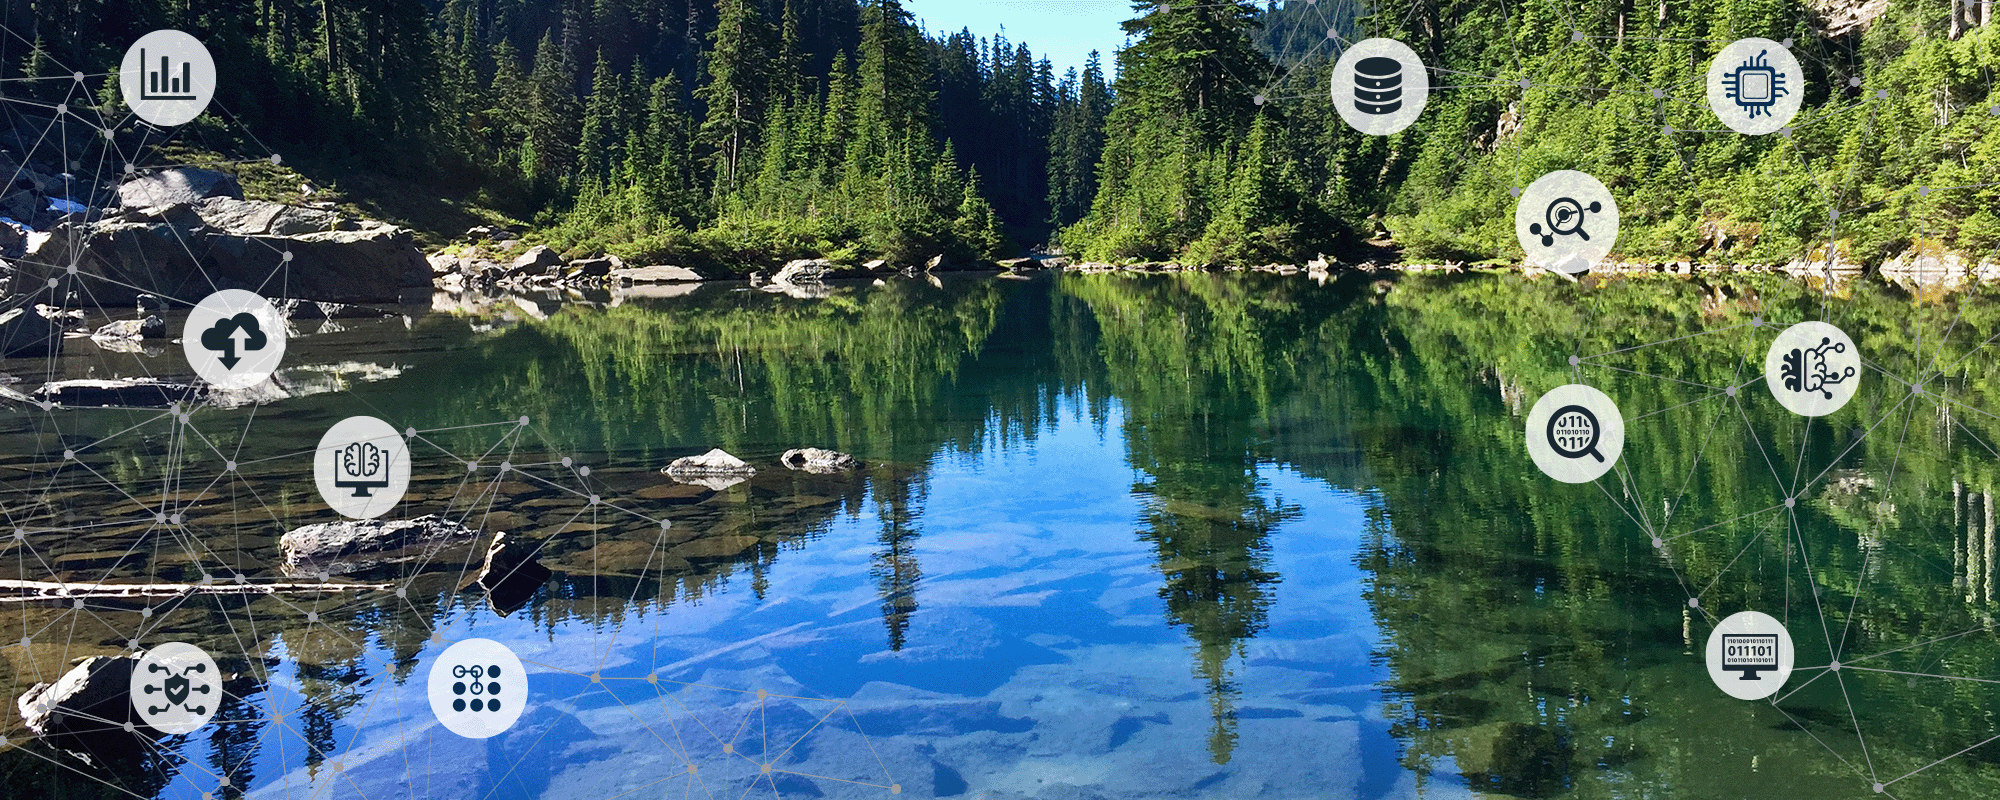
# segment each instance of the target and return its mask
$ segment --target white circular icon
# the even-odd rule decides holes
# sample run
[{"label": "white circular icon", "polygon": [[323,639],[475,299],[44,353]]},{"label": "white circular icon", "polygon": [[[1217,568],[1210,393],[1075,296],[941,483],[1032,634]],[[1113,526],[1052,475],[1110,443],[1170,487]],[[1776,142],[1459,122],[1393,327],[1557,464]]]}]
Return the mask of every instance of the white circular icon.
[{"label": "white circular icon", "polygon": [[1857,392],[1862,364],[1858,351],[1850,338],[1839,328],[1825,322],[1809,321],[1791,326],[1777,336],[1766,356],[1765,376],[1772,395],[1787,409],[1802,416],[1817,417],[1828,415],[1842,408]]},{"label": "white circular icon", "polygon": [[222,389],[243,389],[263,383],[279,367],[285,349],[287,331],[284,316],[264,297],[249,291],[232,289],[217,292],[202,300],[190,313],[183,330],[183,348],[191,367],[205,382]]},{"label": "white circular icon", "polygon": [[1570,274],[1585,273],[1608,256],[1618,237],[1620,220],[1618,206],[1608,189],[1592,175],[1574,170],[1559,170],[1542,175],[1521,193],[1515,213],[1515,228],[1528,263]]},{"label": "white circular icon", "polygon": [[142,37],[128,48],[121,65],[119,79],[124,100],[137,116],[149,123],[160,126],[177,126],[193,120],[203,112],[213,97],[217,78],[216,68],[208,51],[197,38],[177,30],[156,30]]},{"label": "white circular icon", "polygon": [[1782,688],[1794,666],[1793,643],[1784,625],[1769,615],[1754,611],[1741,611],[1725,619],[1711,632],[1706,644],[1706,662],[1709,674],[1714,683],[1726,693],[1739,699],[1754,700],[1768,697]]},{"label": "white circular icon", "polygon": [[1527,417],[1526,438],[1529,452],[1536,465],[1548,476],[1567,483],[1583,483],[1595,480],[1614,465],[1622,451],[1624,424],[1616,404],[1607,396],[1593,387],[1572,383],[1557,388],[1540,397]]},{"label": "white circular icon", "polygon": [[374,417],[358,416],[345,419],[331,427],[321,439],[314,458],[314,477],[321,497],[337,512],[349,518],[366,519],[379,517],[404,500],[410,476],[407,442],[397,430],[384,421]]},{"label": "white circular icon", "polygon": [[214,716],[222,699],[222,679],[218,668],[208,654],[200,648],[186,643],[172,642],[151,649],[137,661],[130,678],[129,689],[132,706],[147,725],[165,734],[186,734],[200,728]]},{"label": "white circular icon", "polygon": [[1331,88],[1334,104],[1345,121],[1361,132],[1373,135],[1389,135],[1402,131],[1418,118],[1426,105],[1430,89],[1427,69],[1418,54],[1402,42],[1385,38],[1372,38],[1360,42],[1347,49],[1334,66]]},{"label": "white circular icon", "polygon": [[526,672],[520,660],[505,646],[489,639],[467,639],[448,647],[431,667],[428,680],[428,699],[434,714],[447,729],[465,738],[486,739],[503,732],[513,725],[523,713],[528,693]]},{"label": "white circular icon", "polygon": [[1739,40],[1726,47],[1710,64],[1707,77],[1706,92],[1710,108],[1727,127],[1740,133],[1758,135],[1779,131],[1789,125],[1801,107],[1804,93],[1802,70],[1796,58],[1783,44],[1768,39],[1752,37]]}]

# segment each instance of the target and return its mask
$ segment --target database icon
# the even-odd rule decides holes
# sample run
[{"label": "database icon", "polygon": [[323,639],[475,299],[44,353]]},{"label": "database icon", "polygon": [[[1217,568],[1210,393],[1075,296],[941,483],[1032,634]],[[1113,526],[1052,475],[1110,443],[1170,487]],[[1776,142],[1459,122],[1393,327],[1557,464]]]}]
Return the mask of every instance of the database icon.
[{"label": "database icon", "polygon": [[1349,48],[1336,63],[1332,81],[1332,94],[1335,105],[1344,120],[1361,132],[1373,135],[1390,135],[1405,129],[1419,117],[1427,102],[1430,88],[1427,68],[1415,51],[1399,41],[1383,38],[1363,40]]}]

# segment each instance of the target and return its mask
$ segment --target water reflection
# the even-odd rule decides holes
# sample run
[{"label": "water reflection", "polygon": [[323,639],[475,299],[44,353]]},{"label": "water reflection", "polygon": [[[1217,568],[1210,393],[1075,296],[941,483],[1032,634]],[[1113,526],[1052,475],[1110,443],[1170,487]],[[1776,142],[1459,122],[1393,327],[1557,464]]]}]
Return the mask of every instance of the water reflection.
[{"label": "water reflection", "polygon": [[[305,348],[393,368],[383,380],[273,403],[242,436],[249,409],[199,411],[191,424],[259,466],[206,489],[157,486],[164,459],[197,485],[219,474],[203,454],[172,450],[171,418],[112,410],[6,420],[11,518],[35,532],[0,577],[277,576],[276,533],[330,517],[287,454],[336,418],[371,410],[432,433],[404,514],[439,513],[534,543],[554,576],[517,615],[502,620],[461,589],[485,541],[353,574],[405,589],[303,598],[173,598],[142,619],[139,604],[12,604],[0,619],[36,642],[5,649],[9,694],[62,674],[71,658],[119,653],[135,630],[228,654],[234,700],[205,734],[78,761],[56,742],[36,740],[0,755],[8,795],[46,792],[76,769],[140,796],[356,788],[596,797],[638,788],[619,777],[705,756],[648,745],[660,680],[851,699],[893,777],[916,797],[982,792],[1059,796],[1036,775],[1065,773],[1105,796],[1454,796],[1856,796],[1992,735],[1993,696],[1976,681],[2000,653],[1995,637],[1993,360],[1978,349],[2000,332],[2000,307],[1981,294],[1917,298],[1867,280],[1842,284],[1837,318],[1880,370],[1847,412],[1812,422],[1782,412],[1754,379],[1772,322],[1816,317],[1826,299],[1809,286],[1753,276],[1570,283],[1505,276],[1409,277],[1394,285],[1262,275],[1100,275],[850,287],[816,300],[720,290],[602,309],[553,306],[511,328],[434,315],[409,326],[354,326],[305,340]],[[411,693],[440,640],[486,632],[529,650],[551,696],[520,737],[475,750],[434,736]],[[1533,472],[1521,445],[1520,414],[1544,390],[1578,379],[1605,388],[1633,421],[1624,468],[1602,487],[1556,485]],[[1803,669],[1778,707],[1719,701],[1694,655],[1715,617],[1751,606],[1791,619]],[[729,777],[732,791],[853,796],[879,778],[839,759],[858,739],[781,752],[791,778]],[[715,445],[766,467],[749,481],[716,491],[667,483],[656,467]],[[1897,783],[1909,798],[1996,788],[1982,748]],[[817,476],[776,467],[779,452],[808,444],[857,454],[863,470]],[[137,432],[56,470],[61,448],[127,428]],[[188,516],[188,537],[161,531],[149,515],[169,502]],[[443,752],[421,775],[371,752]],[[575,740],[563,750],[532,746],[555,730]],[[539,479],[490,472],[503,457]],[[526,416],[534,423],[504,436],[492,426]]]}]

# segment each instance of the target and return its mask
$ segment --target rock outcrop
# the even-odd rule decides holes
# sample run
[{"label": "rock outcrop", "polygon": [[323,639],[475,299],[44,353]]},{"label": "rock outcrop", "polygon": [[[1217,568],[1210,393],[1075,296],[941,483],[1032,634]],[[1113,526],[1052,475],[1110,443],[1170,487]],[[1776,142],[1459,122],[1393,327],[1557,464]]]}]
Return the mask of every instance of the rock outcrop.
[{"label": "rock outcrop", "polygon": [[285,533],[280,540],[287,567],[341,574],[421,557],[434,549],[471,540],[478,532],[439,515],[432,514],[408,520],[345,520],[307,525]]},{"label": "rock outcrop", "polygon": [[812,473],[827,474],[848,471],[859,468],[862,464],[854,456],[840,452],[818,448],[800,448],[787,451],[779,461],[788,468]]}]

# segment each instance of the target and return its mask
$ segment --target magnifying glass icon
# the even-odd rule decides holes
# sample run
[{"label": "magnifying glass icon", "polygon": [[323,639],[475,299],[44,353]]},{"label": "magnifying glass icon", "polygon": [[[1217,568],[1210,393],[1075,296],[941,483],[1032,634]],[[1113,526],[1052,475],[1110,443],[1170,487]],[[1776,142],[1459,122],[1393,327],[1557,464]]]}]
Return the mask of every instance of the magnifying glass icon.
[{"label": "magnifying glass icon", "polygon": [[1586,207],[1574,198],[1563,196],[1553,200],[1545,210],[1546,229],[1541,222],[1530,225],[1530,233],[1539,236],[1544,247],[1552,246],[1556,236],[1576,235],[1586,242],[1592,238],[1583,228],[1586,213],[1602,213],[1602,202],[1593,201]]},{"label": "magnifying glass icon", "polygon": [[1580,405],[1567,405],[1560,408],[1550,417],[1547,429],[1547,441],[1553,451],[1562,457],[1574,459],[1587,454],[1602,463],[1605,459],[1597,449],[1602,433],[1602,428],[1595,414],[1589,409]]}]

